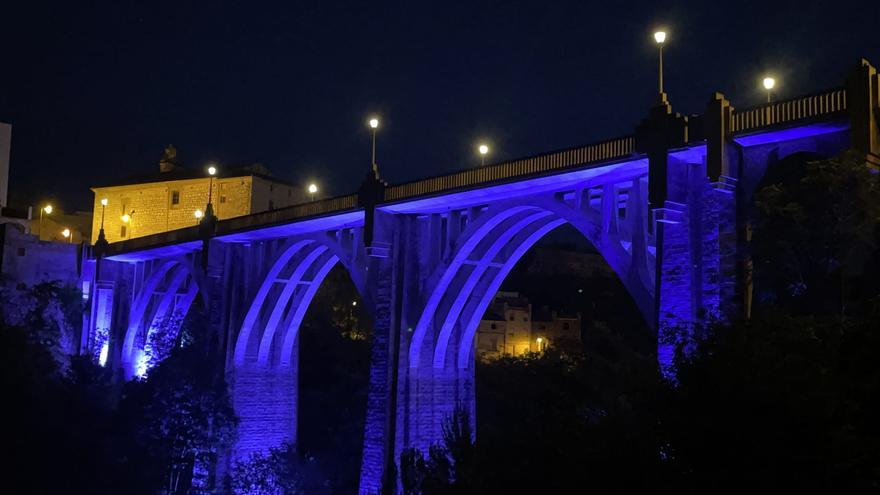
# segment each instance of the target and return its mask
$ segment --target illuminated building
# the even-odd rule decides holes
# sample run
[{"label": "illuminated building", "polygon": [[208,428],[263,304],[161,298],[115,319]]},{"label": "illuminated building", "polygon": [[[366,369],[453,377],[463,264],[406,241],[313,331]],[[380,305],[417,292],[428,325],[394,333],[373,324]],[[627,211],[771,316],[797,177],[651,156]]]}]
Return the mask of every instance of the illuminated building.
[{"label": "illuminated building", "polygon": [[[176,163],[176,150],[169,146],[161,160],[159,173],[135,176],[116,184],[94,187],[94,212],[101,212],[101,199],[107,199],[104,228],[107,241],[112,243],[127,239],[145,236],[192,226],[196,223],[196,211],[204,211],[208,202],[210,187],[214,213],[221,220],[285,207],[306,201],[305,189],[274,177],[260,164],[226,168],[220,166],[214,181],[200,169],[183,168]],[[101,215],[94,215],[91,241],[96,242],[100,227]]]}]

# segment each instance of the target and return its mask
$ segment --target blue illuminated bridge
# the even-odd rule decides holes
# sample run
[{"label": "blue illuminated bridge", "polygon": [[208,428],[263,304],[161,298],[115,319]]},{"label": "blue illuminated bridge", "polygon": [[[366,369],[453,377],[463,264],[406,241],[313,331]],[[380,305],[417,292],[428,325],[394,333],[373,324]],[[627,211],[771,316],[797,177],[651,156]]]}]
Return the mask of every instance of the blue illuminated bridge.
[{"label": "blue illuminated bridge", "polygon": [[664,371],[671,374],[671,346],[707,317],[726,319],[748,314],[751,290],[745,215],[766,170],[794,155],[832,156],[852,147],[874,165],[880,164],[880,80],[875,69],[862,59],[839,89],[738,111],[719,93],[711,95],[702,114],[686,117],[674,112],[663,94],[632,135],[398,185],[382,183],[374,166],[358,193],[261,213],[97,247],[97,275],[87,282],[91,303],[83,344],[95,358],[127,379],[142,375],[168,352],[163,343],[174,337],[191,305],[203,305],[210,330],[225,350],[227,374],[239,423],[238,442],[227,457],[234,460],[297,438],[298,330],[308,307],[324,278],[337,263],[345,268],[375,319],[360,488],[360,493],[377,493],[403,448],[425,448],[441,440],[441,424],[457,405],[474,411],[474,336],[480,319],[511,268],[541,237],[568,223],[591,242],[617,274],[658,338],[658,358]]}]

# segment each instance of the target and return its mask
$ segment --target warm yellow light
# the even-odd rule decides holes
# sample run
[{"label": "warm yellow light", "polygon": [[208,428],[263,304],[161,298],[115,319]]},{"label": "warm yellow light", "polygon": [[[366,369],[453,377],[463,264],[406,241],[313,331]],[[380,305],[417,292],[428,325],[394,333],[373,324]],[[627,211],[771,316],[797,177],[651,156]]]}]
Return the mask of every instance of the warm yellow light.
[{"label": "warm yellow light", "polygon": [[67,228],[65,228],[62,232],[63,237],[68,238],[71,234],[70,230]]},{"label": "warm yellow light", "polygon": [[308,186],[308,192],[311,194],[315,194],[318,190],[318,188],[316,184],[313,183]]},{"label": "warm yellow light", "polygon": [[47,214],[51,214],[53,210],[53,206],[51,204],[47,204],[43,209],[43,211]]},{"label": "warm yellow light", "polygon": [[131,220],[131,216],[128,214],[123,214],[121,217],[121,219],[123,223],[127,223]]},{"label": "warm yellow light", "polygon": [[203,213],[200,209],[196,209],[194,212],[194,214],[195,218],[200,219],[203,217]]},{"label": "warm yellow light", "polygon": [[489,148],[488,145],[484,144],[480,144],[478,147],[478,150],[481,155],[485,155],[489,152]]},{"label": "warm yellow light", "polygon": [[103,206],[107,206],[108,204],[108,200],[107,198],[103,198],[100,200],[100,204]]},{"label": "warm yellow light", "polygon": [[216,167],[212,165],[208,167],[207,171],[209,175],[213,176],[215,175],[217,171]]},{"label": "warm yellow light", "polygon": [[537,343],[540,344],[545,340],[541,337],[538,337],[536,340]]},{"label": "warm yellow light", "polygon": [[661,44],[665,42],[667,35],[665,31],[658,31],[654,33],[654,38],[656,43]]},{"label": "warm yellow light", "polygon": [[379,121],[378,118],[374,117],[369,119],[369,126],[373,129],[377,129],[379,125]]},{"label": "warm yellow light", "polygon": [[766,90],[770,90],[774,88],[776,82],[774,78],[772,77],[765,77],[762,82],[763,86]]},{"label": "warm yellow light", "polygon": [[357,306],[357,301],[352,301],[352,306]]}]

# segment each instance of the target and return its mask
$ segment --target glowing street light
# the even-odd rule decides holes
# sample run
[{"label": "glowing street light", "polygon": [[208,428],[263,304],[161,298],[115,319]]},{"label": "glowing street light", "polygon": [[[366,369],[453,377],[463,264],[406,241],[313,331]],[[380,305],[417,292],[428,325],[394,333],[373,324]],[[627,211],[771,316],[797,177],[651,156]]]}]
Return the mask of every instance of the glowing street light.
[{"label": "glowing street light", "polygon": [[352,306],[354,306],[352,307],[357,306],[357,301],[355,300],[356,301],[352,301]]},{"label": "glowing street light", "polygon": [[205,211],[206,216],[213,217],[214,214],[212,202],[213,182],[213,178],[217,174],[217,170],[216,165],[210,164],[207,168],[207,172],[209,176],[209,193],[208,200]]},{"label": "glowing street light", "polygon": [[314,201],[315,194],[318,192],[318,188],[316,184],[312,183],[308,185],[308,192],[310,195],[310,201]]},{"label": "glowing street light", "polygon": [[543,350],[543,346],[542,345],[544,341],[543,337],[538,337],[536,340],[538,346],[538,350],[540,351]]},{"label": "glowing street light", "polygon": [[44,213],[49,216],[53,211],[53,207],[51,204],[47,204],[40,210],[39,239],[42,240],[43,226],[43,219]]},{"label": "glowing street light", "polygon": [[194,212],[194,217],[196,218],[196,222],[199,223],[199,222],[202,218],[204,214],[203,214],[202,210],[198,209],[197,208]]},{"label": "glowing street light", "polygon": [[132,224],[127,227],[127,236],[130,240],[132,234],[133,226],[133,216],[136,210],[132,210],[129,212],[124,214],[120,217],[122,222],[127,225]]},{"label": "glowing street light", "polygon": [[372,166],[374,170],[377,168],[376,161],[376,133],[380,123],[378,117],[371,117],[368,122],[368,124],[371,129],[372,153]]},{"label": "glowing street light", "polygon": [[659,83],[658,85],[660,94],[663,94],[664,90],[663,85],[663,47],[665,43],[667,37],[667,33],[663,30],[659,30],[654,33],[654,39],[659,49]]},{"label": "glowing street light", "polygon": [[69,228],[65,228],[62,232],[62,236],[69,242],[73,241],[72,240],[71,232]]},{"label": "glowing street light", "polygon": [[107,205],[109,204],[109,202],[107,198],[103,198],[99,201],[102,207],[102,212],[101,219],[100,230],[103,231],[104,225],[105,210]]},{"label": "glowing street light", "polygon": [[485,158],[488,153],[490,150],[488,145],[484,143],[482,143],[478,145],[478,151],[481,157],[481,166],[485,164]]},{"label": "glowing street light", "polygon": [[764,80],[762,82],[764,88],[767,92],[767,102],[770,103],[772,98],[772,89],[776,86],[776,82],[775,78],[769,76],[762,79]]}]

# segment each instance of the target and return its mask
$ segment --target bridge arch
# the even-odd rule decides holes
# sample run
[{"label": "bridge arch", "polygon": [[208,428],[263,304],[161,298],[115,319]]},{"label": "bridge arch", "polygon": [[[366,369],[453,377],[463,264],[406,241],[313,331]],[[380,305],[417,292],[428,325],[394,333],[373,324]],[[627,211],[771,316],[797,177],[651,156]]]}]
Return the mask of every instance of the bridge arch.
[{"label": "bridge arch", "polygon": [[203,284],[190,258],[175,258],[153,262],[152,268],[132,302],[127,326],[122,340],[121,357],[122,368],[126,379],[142,376],[153,366],[165,358],[173,345],[178,339],[183,320],[195,300]]},{"label": "bridge arch", "polygon": [[[630,182],[625,195],[619,195],[619,189],[605,187],[598,202],[599,208],[591,208],[589,190],[578,191],[572,195],[539,196],[496,204],[489,208],[462,233],[448,261],[437,267],[427,283],[430,289],[410,343],[408,361],[410,368],[430,366],[436,369],[452,367],[463,369],[470,367],[472,360],[472,341],[481,318],[496,292],[513,267],[536,242],[562,224],[570,224],[590,241],[620,278],[647,321],[652,320],[653,256],[647,246],[647,239],[644,202],[646,182],[637,178]],[[626,214],[620,222],[618,217],[621,201],[625,204]],[[428,341],[428,334],[433,332],[434,338]]]},{"label": "bridge arch", "polygon": [[[340,262],[346,268],[359,294],[366,299],[366,276],[362,269],[355,265],[353,257],[340,243],[328,236],[315,236],[288,240],[282,247],[263,278],[253,299],[249,305],[236,339],[233,354],[233,363],[237,366],[249,365],[291,367],[293,363],[292,356],[300,325],[311,302],[329,272]],[[351,236],[347,231],[340,234]]]},{"label": "bridge arch", "polygon": [[238,439],[232,453],[234,459],[244,459],[251,454],[296,441],[299,404],[299,330],[308,309],[320,287],[335,265],[342,264],[367,308],[371,308],[369,295],[366,291],[366,272],[363,266],[364,252],[360,243],[361,229],[357,227],[330,231],[326,233],[270,241],[266,246],[266,257],[258,276],[253,295],[242,309],[243,317],[237,334],[232,343],[229,377],[232,390],[233,405],[239,418]]}]

